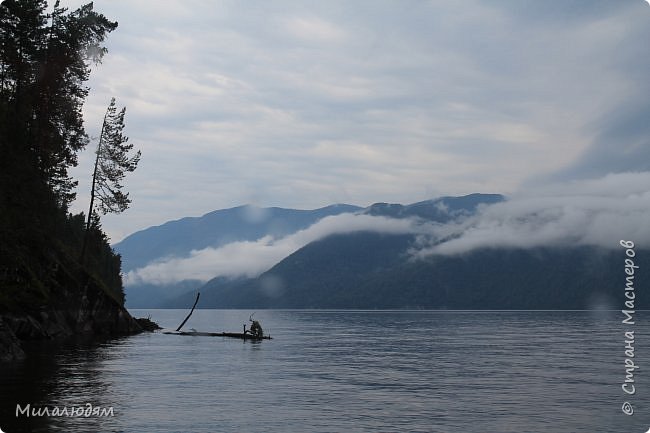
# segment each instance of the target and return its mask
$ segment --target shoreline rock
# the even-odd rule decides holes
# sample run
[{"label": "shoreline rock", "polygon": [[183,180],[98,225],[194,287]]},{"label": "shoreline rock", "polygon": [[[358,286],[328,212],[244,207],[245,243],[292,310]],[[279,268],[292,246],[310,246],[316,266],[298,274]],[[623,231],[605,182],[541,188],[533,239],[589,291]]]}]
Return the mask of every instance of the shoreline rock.
[{"label": "shoreline rock", "polygon": [[135,319],[144,331],[151,332],[153,332],[157,330],[162,329],[156,322],[152,321],[150,317],[146,317],[148,318],[137,318]]},{"label": "shoreline rock", "polygon": [[22,349],[16,336],[10,328],[6,326],[3,320],[0,320],[0,362],[6,362],[19,361],[25,359],[25,353]]},{"label": "shoreline rock", "polygon": [[23,360],[26,354],[21,347],[21,341],[53,340],[79,335],[93,336],[132,335],[140,333],[144,331],[143,327],[130,314],[126,309],[104,291],[96,285],[92,284],[85,288],[83,294],[73,290],[60,293],[55,305],[45,305],[28,312],[6,312],[0,313],[0,361],[6,362]]}]

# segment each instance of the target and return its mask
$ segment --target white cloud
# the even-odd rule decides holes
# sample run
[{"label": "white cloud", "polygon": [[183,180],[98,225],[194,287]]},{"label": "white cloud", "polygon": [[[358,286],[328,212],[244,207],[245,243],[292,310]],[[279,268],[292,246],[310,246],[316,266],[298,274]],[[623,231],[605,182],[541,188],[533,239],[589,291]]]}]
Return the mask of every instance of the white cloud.
[{"label": "white cloud", "polygon": [[646,248],[650,246],[650,172],[612,174],[602,178],[558,184],[514,196],[508,201],[483,208],[477,215],[461,222],[434,227],[431,233],[420,238],[421,247],[413,252],[418,258],[434,254],[452,255],[465,253],[480,248],[529,248],[547,246],[598,246],[608,248],[617,248],[620,239],[632,240],[638,245]]},{"label": "white cloud", "polygon": [[[108,53],[103,64],[93,70],[90,95],[84,109],[89,134],[98,135],[103,113],[111,95],[128,108],[126,132],[143,153],[140,168],[125,181],[134,203],[125,215],[104,217],[103,224],[116,242],[125,234],[165,221],[255,201],[264,206],[311,208],[344,201],[365,206],[377,201],[412,202],[429,198],[433,189],[441,194],[461,194],[484,190],[512,193],[526,180],[572,165],[590,152],[600,118],[610,116],[616,106],[644,99],[649,65],[644,49],[649,16],[627,3],[612,7],[600,2],[581,6],[583,10],[569,15],[573,3],[464,1],[411,2],[332,1],[311,3],[250,1],[246,2],[181,1],[95,0],[95,8],[121,24],[107,39]],[[86,209],[93,150],[82,153],[79,168],[72,173],[80,180],[78,211]],[[62,3],[77,6],[81,0],[67,0]],[[614,148],[620,144],[614,140],[604,146]]]},{"label": "white cloud", "polygon": [[309,243],[330,235],[364,231],[369,231],[394,234],[409,233],[421,233],[425,230],[423,225],[405,219],[399,220],[367,215],[343,214],[324,218],[308,228],[279,239],[267,236],[255,241],[246,241],[234,242],[218,248],[208,248],[191,252],[190,257],[178,258],[174,257],[162,259],[130,272],[125,276],[125,285],[131,285],[141,283],[162,284],[171,283],[189,279],[206,281],[217,276],[235,277],[240,276],[256,276],[265,271],[281,260]]},{"label": "white cloud", "polygon": [[[405,219],[393,219],[368,215],[348,214],[326,217],[308,228],[279,239],[267,236],[255,241],[234,242],[218,248],[208,248],[191,252],[190,256],[165,258],[128,273],[126,285],[141,283],[165,284],[189,279],[206,280],[219,276],[257,276],[305,245],[330,235],[366,231],[395,234],[413,234],[418,236],[418,244],[411,252],[414,257],[425,257],[435,254],[449,255],[460,254],[483,248],[529,248],[555,246],[597,246],[616,249],[620,239],[630,240],[641,247],[650,247],[650,172],[609,174],[601,178],[553,185],[513,196],[506,202],[480,207],[476,215],[445,224],[426,223]],[[250,218],[260,217],[251,213]]]}]

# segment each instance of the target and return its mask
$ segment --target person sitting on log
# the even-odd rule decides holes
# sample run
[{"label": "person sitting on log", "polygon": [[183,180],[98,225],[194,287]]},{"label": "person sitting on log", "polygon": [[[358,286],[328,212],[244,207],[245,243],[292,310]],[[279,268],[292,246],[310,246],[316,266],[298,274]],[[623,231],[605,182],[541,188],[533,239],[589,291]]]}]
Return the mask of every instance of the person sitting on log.
[{"label": "person sitting on log", "polygon": [[250,333],[253,337],[258,338],[263,338],[263,330],[259,322],[255,320],[253,320],[250,329]]}]

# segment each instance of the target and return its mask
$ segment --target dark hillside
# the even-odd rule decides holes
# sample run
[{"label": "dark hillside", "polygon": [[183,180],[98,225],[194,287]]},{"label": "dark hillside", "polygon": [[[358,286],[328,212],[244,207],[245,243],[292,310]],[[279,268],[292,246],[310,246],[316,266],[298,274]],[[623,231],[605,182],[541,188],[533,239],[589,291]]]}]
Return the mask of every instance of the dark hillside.
[{"label": "dark hillside", "polygon": [[88,91],[84,83],[89,78],[90,66],[99,62],[106,51],[101,45],[104,37],[118,26],[93,10],[92,3],[71,12],[57,6],[50,12],[45,1],[14,1],[6,0],[0,6],[0,203],[0,359],[10,360],[22,356],[16,340],[51,338],[82,332],[98,334],[138,332],[139,326],[123,307],[124,298],[120,274],[120,257],[113,252],[96,217],[87,235],[90,248],[84,261],[80,259],[80,246],[85,233],[83,215],[72,216],[67,209],[75,194],[76,182],[68,176],[68,169],[77,164],[77,154],[89,141],[84,129],[81,109]]}]

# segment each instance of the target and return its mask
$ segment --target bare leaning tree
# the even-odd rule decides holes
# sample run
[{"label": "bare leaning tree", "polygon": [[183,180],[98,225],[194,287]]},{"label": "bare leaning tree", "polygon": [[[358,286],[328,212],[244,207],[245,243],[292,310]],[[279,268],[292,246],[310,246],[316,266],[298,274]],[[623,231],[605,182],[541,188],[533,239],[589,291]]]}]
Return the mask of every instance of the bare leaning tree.
[{"label": "bare leaning tree", "polygon": [[134,144],[128,144],[128,137],[123,135],[126,106],[118,111],[115,102],[115,98],[112,98],[108,107],[103,121],[102,128],[97,147],[92,182],[90,202],[81,254],[81,261],[84,261],[88,240],[88,235],[94,218],[99,218],[95,210],[95,202],[97,198],[99,209],[104,215],[108,213],[120,213],[127,209],[130,203],[129,194],[122,191],[122,182],[126,173],[135,171],[141,156],[140,150],[130,156]]}]

